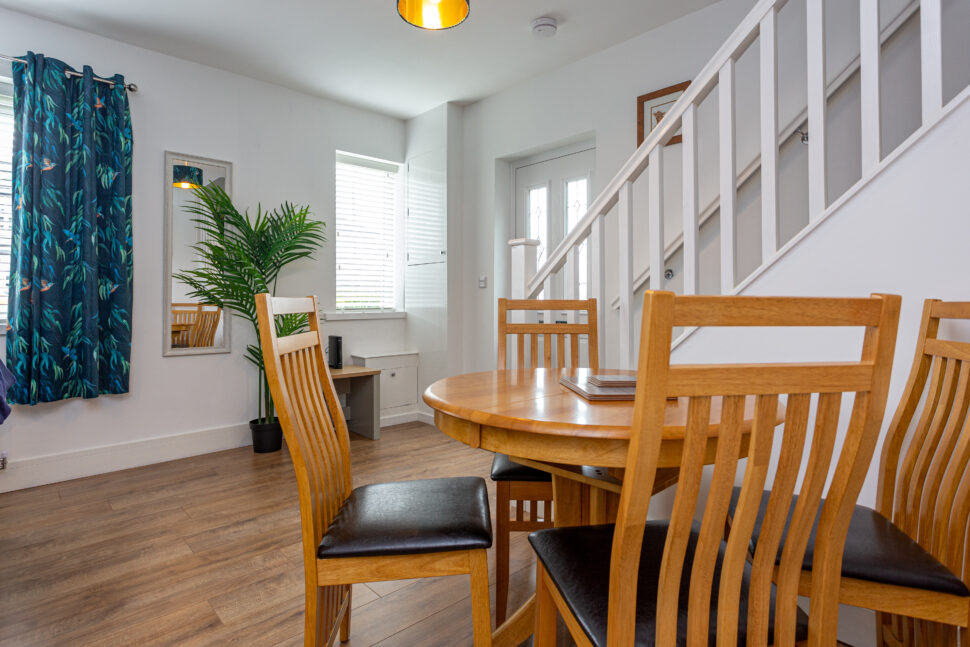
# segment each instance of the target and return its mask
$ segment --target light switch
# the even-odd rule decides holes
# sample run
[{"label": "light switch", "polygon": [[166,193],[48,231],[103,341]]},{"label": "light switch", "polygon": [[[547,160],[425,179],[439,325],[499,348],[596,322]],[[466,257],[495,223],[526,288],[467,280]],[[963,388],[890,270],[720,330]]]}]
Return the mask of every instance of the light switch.
[{"label": "light switch", "polygon": [[488,288],[487,287],[487,275],[483,275],[478,278],[478,287],[482,289]]}]

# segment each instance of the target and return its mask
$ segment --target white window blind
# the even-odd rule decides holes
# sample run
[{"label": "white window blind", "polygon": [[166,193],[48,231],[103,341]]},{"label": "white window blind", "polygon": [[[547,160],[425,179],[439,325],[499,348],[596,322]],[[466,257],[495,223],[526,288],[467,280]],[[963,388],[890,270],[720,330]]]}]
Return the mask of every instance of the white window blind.
[{"label": "white window blind", "polygon": [[377,310],[386,311],[399,309],[399,299],[401,275],[398,256],[400,247],[398,234],[401,211],[399,177],[399,165],[338,152],[336,160],[335,252],[336,256],[336,309],[341,310]]},{"label": "white window blind", "polygon": [[9,276],[11,245],[12,219],[12,160],[13,138],[13,109],[12,86],[0,78],[0,278],[0,324],[5,328],[6,324],[8,297],[7,285]]}]

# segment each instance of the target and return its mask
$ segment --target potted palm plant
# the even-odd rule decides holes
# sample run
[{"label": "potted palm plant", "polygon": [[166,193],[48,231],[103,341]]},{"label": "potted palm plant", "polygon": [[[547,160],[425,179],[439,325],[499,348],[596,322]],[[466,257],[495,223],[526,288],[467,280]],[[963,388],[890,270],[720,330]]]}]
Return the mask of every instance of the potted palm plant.
[{"label": "potted palm plant", "polygon": [[[224,190],[214,184],[195,189],[196,200],[187,207],[197,227],[203,234],[203,240],[192,246],[197,255],[195,268],[173,275],[190,288],[189,295],[205,303],[216,305],[252,324],[258,343],[246,346],[246,358],[258,368],[258,417],[250,421],[254,450],[260,453],[280,450],[282,442],[282,432],[274,408],[266,377],[259,341],[259,332],[255,304],[255,295],[261,293],[275,294],[279,275],[283,268],[299,260],[309,258],[326,240],[324,235],[325,223],[313,220],[308,206],[285,202],[273,211],[264,211],[259,206],[254,219],[247,210],[240,214]],[[280,336],[306,331],[308,323],[305,314],[278,316],[276,323]]]}]

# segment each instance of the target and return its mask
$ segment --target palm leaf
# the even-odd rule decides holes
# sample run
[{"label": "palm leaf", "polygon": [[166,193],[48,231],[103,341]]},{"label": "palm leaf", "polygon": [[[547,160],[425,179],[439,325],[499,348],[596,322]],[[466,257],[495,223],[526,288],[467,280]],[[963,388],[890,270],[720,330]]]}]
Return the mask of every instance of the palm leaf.
[{"label": "palm leaf", "polygon": [[[216,305],[250,322],[259,336],[254,296],[261,293],[275,293],[278,278],[283,269],[293,263],[311,257],[325,242],[325,223],[313,220],[309,207],[285,202],[273,211],[264,211],[259,204],[253,217],[247,211],[240,213],[224,190],[214,184],[194,190],[194,200],[186,207],[198,229],[204,233],[203,240],[191,246],[198,257],[193,268],[173,274],[175,278],[189,287],[189,296],[202,302]],[[277,331],[282,336],[307,330],[308,321],[305,315],[280,316],[276,321]],[[264,367],[259,345],[247,345],[246,358],[259,368],[261,381]],[[267,401],[267,415],[271,415],[272,404]]]}]

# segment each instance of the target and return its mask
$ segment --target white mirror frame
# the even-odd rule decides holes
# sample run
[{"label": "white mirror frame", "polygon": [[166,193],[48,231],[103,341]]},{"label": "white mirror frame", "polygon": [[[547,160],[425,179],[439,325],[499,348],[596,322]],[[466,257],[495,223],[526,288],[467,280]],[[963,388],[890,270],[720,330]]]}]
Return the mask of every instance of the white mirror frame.
[{"label": "white mirror frame", "polygon": [[221,166],[226,168],[225,192],[232,198],[232,162],[166,151],[164,167],[165,193],[163,272],[163,356],[188,356],[231,352],[231,332],[233,315],[224,309],[221,317],[223,324],[223,345],[218,347],[188,348],[173,348],[171,337],[172,268],[173,238],[173,194],[174,190],[172,186],[173,168],[176,160],[197,163],[210,166]]}]

